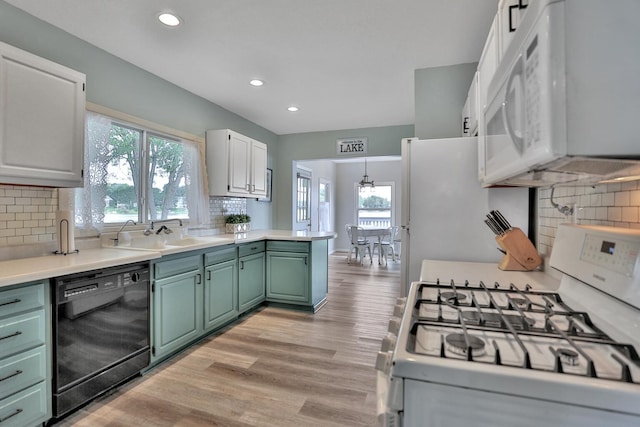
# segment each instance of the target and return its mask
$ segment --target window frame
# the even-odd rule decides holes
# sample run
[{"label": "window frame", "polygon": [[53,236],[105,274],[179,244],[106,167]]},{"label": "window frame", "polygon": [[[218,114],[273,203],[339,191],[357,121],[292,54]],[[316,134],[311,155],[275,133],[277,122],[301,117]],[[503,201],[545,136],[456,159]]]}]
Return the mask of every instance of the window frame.
[{"label": "window frame", "polygon": [[[152,136],[166,140],[183,144],[195,143],[202,154],[204,150],[204,138],[193,135],[123,113],[95,104],[87,103],[87,111],[101,116],[110,121],[112,126],[118,126],[136,131],[141,133],[140,143],[139,158],[142,163],[140,169],[141,178],[138,199],[137,225],[133,229],[143,228],[153,221],[148,213],[148,203],[149,175],[149,150]],[[106,222],[100,223],[79,223],[76,227],[81,234],[91,235],[90,230],[98,226],[98,230],[109,231],[115,230],[123,225],[126,221]],[[179,217],[183,224],[188,225],[191,219],[188,210],[184,217]],[[89,191],[86,187],[85,191]]]},{"label": "window frame", "polygon": [[[389,222],[389,227],[395,225],[395,210],[396,204],[395,181],[382,181],[380,182],[376,182],[375,187],[390,187],[390,198],[391,196],[390,206],[388,210],[390,211]],[[354,211],[354,224],[360,225],[360,211],[379,211],[384,209],[376,208],[360,208],[359,203],[360,191],[360,187],[359,183],[354,183],[354,198],[355,202]]]},{"label": "window frame", "polygon": [[[296,176],[296,222],[301,223],[306,222],[311,220],[311,201],[312,191],[311,187],[312,181],[311,176],[298,172]],[[307,181],[306,190],[306,203],[304,211],[305,214],[303,219],[300,215],[301,209],[299,203],[301,191],[300,190],[300,180],[304,180]]]}]

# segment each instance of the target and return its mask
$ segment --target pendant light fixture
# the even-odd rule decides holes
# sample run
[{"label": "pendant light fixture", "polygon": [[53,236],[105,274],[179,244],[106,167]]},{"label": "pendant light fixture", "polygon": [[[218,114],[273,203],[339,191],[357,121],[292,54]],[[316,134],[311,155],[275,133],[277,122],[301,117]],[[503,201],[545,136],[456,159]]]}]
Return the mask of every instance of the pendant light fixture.
[{"label": "pendant light fixture", "polygon": [[369,177],[367,173],[367,159],[365,156],[365,171],[363,177],[360,181],[359,183],[360,187],[375,187],[374,181],[373,180],[369,181]]}]

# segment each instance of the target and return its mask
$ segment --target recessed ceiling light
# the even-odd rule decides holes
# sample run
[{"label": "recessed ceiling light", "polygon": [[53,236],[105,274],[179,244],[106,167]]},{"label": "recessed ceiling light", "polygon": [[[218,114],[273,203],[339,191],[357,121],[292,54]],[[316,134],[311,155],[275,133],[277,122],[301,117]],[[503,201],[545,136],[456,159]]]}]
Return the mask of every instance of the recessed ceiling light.
[{"label": "recessed ceiling light", "polygon": [[286,109],[290,112],[295,112],[299,111],[299,108],[295,106],[290,106]]},{"label": "recessed ceiling light", "polygon": [[258,87],[263,85],[265,83],[261,80],[257,79],[254,79],[250,81],[250,85]]},{"label": "recessed ceiling light", "polygon": [[181,24],[181,19],[176,15],[169,12],[164,12],[158,15],[158,17],[159,21],[165,25],[169,26],[170,27],[175,27]]}]

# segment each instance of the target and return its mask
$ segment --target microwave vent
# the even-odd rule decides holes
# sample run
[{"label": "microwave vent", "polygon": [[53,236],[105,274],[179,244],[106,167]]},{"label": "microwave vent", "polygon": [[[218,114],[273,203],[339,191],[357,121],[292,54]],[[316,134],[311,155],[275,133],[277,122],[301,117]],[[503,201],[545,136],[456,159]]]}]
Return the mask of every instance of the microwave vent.
[{"label": "microwave vent", "polygon": [[559,172],[596,175],[603,176],[618,173],[634,165],[633,162],[620,160],[608,159],[589,159],[579,158],[577,159],[572,159],[565,163],[554,169]]}]

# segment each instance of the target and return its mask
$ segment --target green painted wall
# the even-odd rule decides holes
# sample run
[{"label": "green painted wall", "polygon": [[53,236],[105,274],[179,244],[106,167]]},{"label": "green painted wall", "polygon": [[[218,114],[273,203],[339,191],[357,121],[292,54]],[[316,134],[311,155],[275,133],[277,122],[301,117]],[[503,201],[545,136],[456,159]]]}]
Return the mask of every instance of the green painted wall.
[{"label": "green painted wall", "polygon": [[[269,151],[268,165],[273,168],[275,163],[277,135],[223,108],[135,66],[24,12],[0,0],[0,41],[17,47],[84,73],[87,77],[87,100],[106,107],[173,128],[204,137],[205,130],[229,128],[266,143]],[[273,203],[248,202],[248,211],[253,217],[267,218],[271,224]]]},{"label": "green painted wall", "polygon": [[[404,125],[402,126],[395,126],[318,132],[284,135],[279,136],[277,166],[279,170],[274,170],[274,196],[278,199],[275,215],[274,227],[280,229],[290,229],[292,225],[292,199],[291,195],[293,190],[293,161],[300,160],[331,159],[345,157],[336,155],[336,140],[341,138],[358,137],[368,137],[368,156],[400,156],[401,138],[414,136],[414,125]],[[276,191],[287,193],[276,196]]]},{"label": "green painted wall", "polygon": [[468,63],[449,66],[414,70],[415,82],[415,136],[421,139],[430,139],[462,136],[461,125],[461,114],[471,82],[477,67],[477,63]]},{"label": "green painted wall", "polygon": [[206,129],[230,128],[266,143],[273,144],[277,139],[277,135],[223,108],[166,81],[71,35],[14,7],[0,0],[0,41],[4,42],[87,74],[87,100],[94,103],[203,137]]},{"label": "green painted wall", "polygon": [[266,143],[269,147],[268,166],[274,170],[273,185],[273,203],[260,203],[249,201],[247,205],[250,215],[265,218],[275,228],[291,228],[292,161],[297,160],[327,159],[336,158],[336,138],[368,136],[370,156],[400,155],[400,140],[405,137],[435,138],[458,136],[460,132],[460,120],[461,112],[476,64],[463,64],[415,71],[415,125],[343,130],[285,135],[279,136],[221,107],[168,82],[38,19],[0,0],[0,40],[87,74],[87,100],[132,115],[200,136],[208,129],[230,128]]}]

